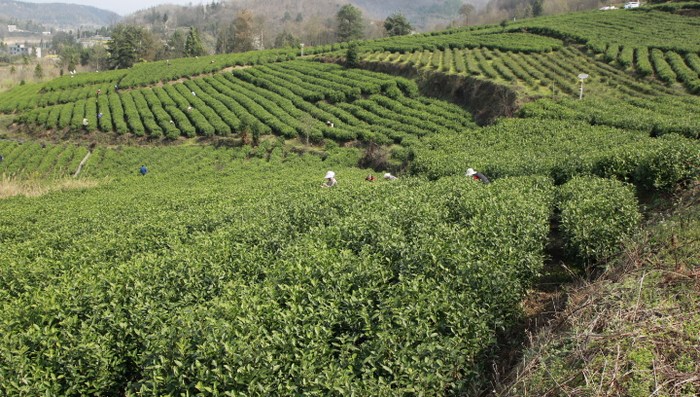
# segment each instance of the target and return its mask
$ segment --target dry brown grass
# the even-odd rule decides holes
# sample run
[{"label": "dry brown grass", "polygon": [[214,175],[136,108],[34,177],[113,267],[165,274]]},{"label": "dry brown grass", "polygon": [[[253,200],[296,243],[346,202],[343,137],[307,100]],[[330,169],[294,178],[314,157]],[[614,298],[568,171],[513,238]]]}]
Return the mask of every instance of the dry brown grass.
[{"label": "dry brown grass", "polygon": [[[56,65],[56,61],[51,58],[44,58],[38,59],[34,58],[30,58],[30,62],[26,65],[21,61],[17,61],[10,64],[0,64],[0,92],[9,90],[20,84],[23,80],[27,83],[44,82],[52,79],[60,75],[60,70]],[[43,74],[43,78],[35,78],[34,73],[37,63],[42,64]],[[11,70],[14,65],[14,71]]]},{"label": "dry brown grass", "polygon": [[98,185],[98,181],[68,178],[50,181],[38,179],[21,179],[3,175],[0,181],[0,199],[16,196],[35,197],[41,196],[52,192],[92,188]]},{"label": "dry brown grass", "polygon": [[693,397],[700,395],[700,270],[700,185],[694,185],[675,202],[674,208],[651,219],[647,228],[628,244],[619,264],[598,278],[569,288],[567,305],[548,326],[531,335],[522,360],[502,382],[494,386],[493,391],[484,395],[501,397],[530,396],[613,397],[646,397],[650,396]]}]

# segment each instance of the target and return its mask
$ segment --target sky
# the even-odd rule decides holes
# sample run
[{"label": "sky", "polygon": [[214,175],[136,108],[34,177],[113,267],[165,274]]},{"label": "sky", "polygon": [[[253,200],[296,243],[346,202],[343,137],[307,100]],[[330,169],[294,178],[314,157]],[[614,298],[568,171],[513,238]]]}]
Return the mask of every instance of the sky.
[{"label": "sky", "polygon": [[68,3],[93,6],[99,8],[115,12],[123,16],[139,10],[146,9],[153,6],[166,3],[182,5],[197,4],[205,4],[211,2],[207,0],[124,0],[45,0],[20,0],[18,1],[37,3]]}]

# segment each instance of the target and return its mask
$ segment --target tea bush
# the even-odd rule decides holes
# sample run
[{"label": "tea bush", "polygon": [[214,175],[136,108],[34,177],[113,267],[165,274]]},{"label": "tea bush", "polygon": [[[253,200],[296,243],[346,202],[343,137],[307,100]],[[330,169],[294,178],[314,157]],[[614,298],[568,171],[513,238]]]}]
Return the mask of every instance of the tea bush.
[{"label": "tea bush", "polygon": [[560,229],[569,254],[587,265],[601,263],[610,258],[619,251],[623,239],[633,233],[641,218],[633,186],[619,181],[591,176],[577,176],[559,188],[558,206],[560,213]]}]

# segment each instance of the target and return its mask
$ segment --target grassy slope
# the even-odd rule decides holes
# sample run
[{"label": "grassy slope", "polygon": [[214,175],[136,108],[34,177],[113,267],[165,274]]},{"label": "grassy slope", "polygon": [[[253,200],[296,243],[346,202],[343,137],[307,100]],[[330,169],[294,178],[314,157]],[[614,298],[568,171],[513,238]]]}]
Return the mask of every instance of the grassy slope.
[{"label": "grassy slope", "polygon": [[627,244],[618,264],[598,279],[572,288],[569,292],[569,304],[548,327],[535,335],[530,346],[525,350],[522,362],[513,370],[508,381],[497,386],[493,396],[647,396],[651,395],[674,396],[697,396],[700,391],[700,283],[700,187],[697,183],[675,202],[672,209],[652,215],[647,227],[632,241]]}]

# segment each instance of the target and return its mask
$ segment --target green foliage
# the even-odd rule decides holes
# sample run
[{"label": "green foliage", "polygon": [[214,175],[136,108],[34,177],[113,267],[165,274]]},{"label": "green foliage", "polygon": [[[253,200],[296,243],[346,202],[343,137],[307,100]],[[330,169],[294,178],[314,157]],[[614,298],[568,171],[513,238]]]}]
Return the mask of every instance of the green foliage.
[{"label": "green foliage", "polygon": [[651,59],[656,75],[663,81],[668,84],[673,84],[676,80],[676,75],[668,64],[665,59],[664,54],[661,50],[657,49],[651,49]]},{"label": "green foliage", "polygon": [[337,29],[337,34],[338,40],[342,42],[356,40],[363,38],[364,23],[362,13],[360,9],[350,4],[343,5],[336,15]]},{"label": "green foliage", "polygon": [[651,63],[649,59],[649,53],[647,47],[639,47],[635,49],[636,63],[636,67],[638,72],[643,76],[648,76],[653,74],[653,69]]},{"label": "green foliage", "polygon": [[397,36],[406,35],[412,32],[413,28],[403,14],[399,13],[395,13],[386,18],[383,24],[385,31],[388,36]]},{"label": "green foliage", "polygon": [[660,96],[655,98],[631,99],[625,102],[612,98],[596,98],[594,106],[588,102],[569,99],[542,99],[524,106],[520,112],[523,117],[561,120],[564,119],[585,121],[593,125],[603,125],[644,132],[648,135],[660,135],[675,133],[697,139],[700,135],[700,120],[692,116],[693,109],[700,103],[692,97],[679,101],[677,98]]},{"label": "green foliage", "polygon": [[532,3],[532,16],[537,17],[542,15],[544,10],[544,0],[533,0]]},{"label": "green foliage", "polygon": [[124,25],[120,24],[113,29],[111,35],[111,39],[107,45],[107,49],[110,54],[109,64],[110,68],[119,69],[130,68],[139,58],[140,40],[143,34],[143,29],[132,25]]},{"label": "green foliage", "polygon": [[686,181],[696,175],[700,167],[699,142],[672,134],[666,137],[654,138],[635,132],[599,126],[593,126],[568,121],[525,119],[521,120],[503,120],[494,126],[477,130],[431,135],[420,142],[410,144],[415,156],[410,168],[413,172],[434,179],[449,175],[461,175],[469,167],[481,170],[489,177],[496,177],[537,174],[551,176],[559,185],[580,174],[591,174],[633,182],[641,188],[671,190],[679,183]]},{"label": "green foliage", "polygon": [[190,29],[185,41],[185,55],[189,57],[194,57],[204,55],[205,51],[200,40],[199,35],[198,29],[194,27],[190,27]]},{"label": "green foliage", "polygon": [[700,44],[693,33],[696,27],[694,19],[668,13],[655,11],[645,12],[602,12],[596,10],[524,20],[509,24],[508,30],[514,31],[524,29],[532,32],[585,44],[614,42],[624,46],[658,48],[664,50],[672,50],[684,53],[700,51]]},{"label": "green foliage", "polygon": [[49,145],[43,145],[38,142],[28,142],[0,141],[0,153],[5,158],[0,164],[0,173],[8,178],[26,179],[33,178],[44,178],[48,180],[56,178],[64,178],[72,175],[87,152],[87,148],[71,144]]},{"label": "green foliage", "polygon": [[588,265],[602,263],[609,259],[619,251],[623,240],[634,232],[641,219],[635,194],[633,187],[618,181],[609,179],[585,176],[579,176],[572,179],[560,187],[558,203],[560,214],[560,229],[569,254]]},{"label": "green foliage", "polygon": [[364,51],[385,51],[405,53],[422,50],[434,51],[438,50],[486,47],[491,48],[496,48],[506,51],[510,50],[528,52],[546,52],[561,48],[562,42],[557,39],[526,33],[504,33],[490,29],[473,31],[463,30],[440,35],[431,35],[427,34],[406,36],[400,36],[363,42],[360,48]]},{"label": "green foliage", "polygon": [[42,67],[41,64],[37,64],[35,68],[34,69],[34,77],[37,79],[42,79],[44,75],[44,72]]},{"label": "green foliage", "polygon": [[623,46],[619,53],[617,60],[622,67],[627,68],[631,67],[634,62],[634,48],[630,46]]},{"label": "green foliage", "polygon": [[[679,80],[683,82],[686,87],[691,93],[700,94],[700,78],[698,73],[685,63],[685,59],[679,54],[669,50],[665,55],[669,65]],[[693,59],[689,57],[688,60]]]},{"label": "green foliage", "polygon": [[[363,170],[337,168],[340,185],[335,191],[322,190],[309,174],[327,166],[318,159],[297,157],[286,164],[233,160],[237,155],[278,148],[261,143],[259,148],[232,150],[195,147],[97,149],[84,171],[87,175],[121,174],[120,179],[101,188],[43,198],[0,202],[0,228],[3,236],[0,327],[2,331],[0,372],[5,379],[27,379],[27,383],[2,383],[4,393],[79,395],[212,393],[281,394],[324,394],[393,395],[398,389],[421,394],[462,393],[480,381],[478,357],[495,339],[497,329],[507,328],[519,311],[520,298],[542,266],[544,244],[554,196],[551,183],[543,178],[508,178],[486,186],[455,179],[432,182],[404,177],[395,183],[366,184]],[[149,179],[133,175],[142,162],[150,168]],[[32,246],[52,248],[27,251],[30,235]],[[42,208],[46,215],[36,219],[37,208]]]},{"label": "green foliage", "polygon": [[348,46],[346,54],[346,59],[345,66],[349,68],[354,68],[358,66],[358,44],[354,42],[353,42],[348,45]]}]

